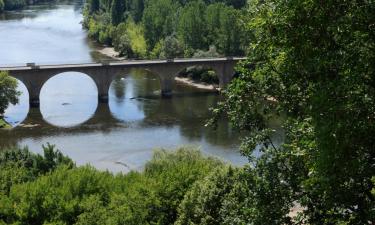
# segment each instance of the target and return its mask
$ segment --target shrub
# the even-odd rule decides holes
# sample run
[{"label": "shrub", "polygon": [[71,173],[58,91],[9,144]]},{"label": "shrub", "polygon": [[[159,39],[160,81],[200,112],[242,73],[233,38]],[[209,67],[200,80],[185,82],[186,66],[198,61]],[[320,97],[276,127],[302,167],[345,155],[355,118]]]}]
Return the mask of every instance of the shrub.
[{"label": "shrub", "polygon": [[200,224],[204,225],[213,224],[226,224],[230,225],[237,224],[250,224],[248,212],[245,210],[250,209],[247,205],[251,193],[247,185],[247,172],[242,169],[228,167],[218,168],[212,172],[205,178],[196,182],[190,190],[186,194],[178,209],[179,214],[175,225]]},{"label": "shrub", "polygon": [[56,169],[58,166],[63,165],[67,166],[71,169],[74,165],[70,158],[65,156],[58,150],[56,150],[54,145],[47,144],[46,146],[43,146],[44,155],[43,156],[31,153],[27,148],[18,148],[8,149],[0,151],[0,193],[4,193],[7,194],[12,186],[13,185],[26,182],[35,180],[38,176],[43,175]]},{"label": "shrub", "polygon": [[115,50],[119,52],[119,54],[128,58],[142,58],[146,56],[147,49],[146,42],[144,38],[143,30],[142,26],[135,24],[133,20],[128,19],[127,23],[121,23],[114,29],[113,34],[113,43]]},{"label": "shrub", "polygon": [[44,157],[34,155],[25,150],[19,150],[19,153],[7,153],[0,165],[9,165],[8,172],[19,167],[24,169],[19,174],[16,170],[9,177],[20,177],[25,179],[9,182],[9,191],[0,193],[0,223],[39,224],[78,224],[82,225],[89,224],[173,224],[177,217],[177,208],[187,192],[194,183],[204,177],[217,167],[224,165],[216,159],[204,157],[196,150],[188,148],[181,148],[174,152],[168,152],[164,150],[156,151],[153,157],[147,164],[144,172],[131,172],[127,174],[120,174],[114,175],[108,172],[101,172],[89,166],[77,167],[72,167],[69,159],[66,163],[64,158],[60,158],[58,152],[48,150]]}]

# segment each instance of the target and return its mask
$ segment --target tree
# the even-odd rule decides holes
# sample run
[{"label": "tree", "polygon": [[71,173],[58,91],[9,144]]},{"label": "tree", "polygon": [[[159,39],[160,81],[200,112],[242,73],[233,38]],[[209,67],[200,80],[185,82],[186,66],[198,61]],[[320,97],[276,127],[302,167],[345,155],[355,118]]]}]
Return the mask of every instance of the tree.
[{"label": "tree", "polygon": [[122,22],[124,21],[124,14],[126,10],[126,1],[124,0],[113,0],[111,7],[111,22],[113,25],[117,25]]},{"label": "tree", "polygon": [[200,0],[198,1],[193,1],[189,3],[182,9],[181,14],[179,20],[178,30],[178,34],[184,42],[186,49],[206,49],[208,48],[206,36],[207,32],[206,27],[205,16],[206,5]]},{"label": "tree", "polygon": [[145,4],[144,0],[129,0],[129,5],[130,13],[135,23],[137,23],[141,21],[142,19],[144,8],[144,4]]},{"label": "tree", "polygon": [[219,52],[223,53],[226,55],[242,55],[243,53],[241,47],[244,34],[244,28],[241,26],[239,18],[241,18],[241,11],[237,10],[222,3],[216,3],[208,6],[206,12],[205,17],[207,29],[207,36],[208,42],[218,47]]},{"label": "tree", "polygon": [[246,214],[247,203],[250,198],[251,192],[246,179],[247,173],[242,169],[227,167],[222,168],[218,168],[210,173],[208,176],[201,180],[198,180],[186,194],[178,209],[179,217],[175,223],[176,225],[195,224],[207,225],[210,224],[225,224],[230,225],[239,224],[251,224],[251,220]]},{"label": "tree", "polygon": [[[245,139],[242,149],[252,162],[255,172],[263,171],[256,176],[273,188],[263,191],[272,195],[258,196],[270,205],[276,200],[287,199],[281,207],[289,207],[292,201],[302,204],[302,216],[306,224],[372,224],[375,220],[375,199],[371,191],[374,187],[372,180],[375,176],[375,140],[372,136],[375,132],[375,67],[373,50],[375,46],[375,37],[372,26],[375,20],[372,12],[375,8],[375,3],[371,1],[289,1],[268,0],[264,1],[251,1],[250,12],[252,18],[249,24],[254,36],[247,61],[238,68],[239,77],[228,87],[225,100],[216,112],[218,116],[223,111],[238,129],[250,131],[252,135]],[[274,146],[270,138],[270,130],[266,128],[267,119],[275,112],[286,113],[286,137],[285,144],[281,146]],[[250,155],[258,142],[262,143],[263,156],[257,161]],[[287,191],[278,193],[274,189],[279,190],[282,184]],[[278,184],[271,181],[282,178]],[[285,214],[277,214],[285,219]],[[266,217],[263,212],[259,217]]]},{"label": "tree", "polygon": [[172,34],[174,29],[173,30],[174,25],[173,22],[175,19],[175,13],[177,10],[177,6],[175,2],[171,0],[152,0],[154,1],[149,1],[145,8],[142,21],[145,29],[145,36],[148,46],[148,50],[151,51],[155,47],[156,43],[164,37]]},{"label": "tree", "polygon": [[160,58],[173,58],[182,57],[183,55],[183,47],[182,45],[175,35],[170,35],[165,38],[163,42]]},{"label": "tree", "polygon": [[20,93],[17,89],[18,83],[17,85],[17,80],[9,76],[10,75],[6,72],[0,72],[0,116],[2,116],[9,105],[10,104],[17,104],[18,102],[18,97]]},{"label": "tree", "polygon": [[98,0],[90,0],[86,3],[88,4],[89,13],[92,14],[98,12],[100,8],[100,1]]}]

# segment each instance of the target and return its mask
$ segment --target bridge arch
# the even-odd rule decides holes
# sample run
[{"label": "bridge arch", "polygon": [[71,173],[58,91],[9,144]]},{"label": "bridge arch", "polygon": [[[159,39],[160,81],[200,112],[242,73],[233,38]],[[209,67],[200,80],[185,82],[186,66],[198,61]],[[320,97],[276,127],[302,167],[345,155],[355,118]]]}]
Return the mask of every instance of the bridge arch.
[{"label": "bridge arch", "polygon": [[96,82],[92,78],[92,77],[85,73],[73,71],[68,71],[51,75],[49,79],[45,81],[40,90],[40,111],[45,121],[53,126],[66,127],[72,127],[83,123],[90,119],[94,114],[98,106],[98,90]]},{"label": "bridge arch", "polygon": [[234,73],[234,65],[240,60],[245,58],[230,58],[183,59],[165,60],[133,60],[112,62],[100,63],[74,64],[48,65],[36,65],[32,63],[18,67],[0,67],[0,71],[9,71],[11,75],[22,81],[26,86],[29,92],[31,106],[39,106],[39,95],[42,87],[47,80],[54,76],[63,72],[75,71],[83,73],[91,77],[94,81],[98,89],[99,101],[108,102],[108,93],[109,87],[114,77],[119,73],[130,70],[132,68],[140,68],[147,69],[158,75],[160,79],[161,92],[163,96],[171,96],[174,79],[183,68],[196,65],[204,65],[213,68],[218,75],[220,86],[223,87],[230,82]]}]

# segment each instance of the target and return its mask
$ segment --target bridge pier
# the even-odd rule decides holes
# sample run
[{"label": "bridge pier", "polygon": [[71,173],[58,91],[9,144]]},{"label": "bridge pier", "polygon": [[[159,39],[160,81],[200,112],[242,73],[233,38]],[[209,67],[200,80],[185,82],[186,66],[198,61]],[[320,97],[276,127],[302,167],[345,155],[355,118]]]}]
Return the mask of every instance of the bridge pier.
[{"label": "bridge pier", "polygon": [[40,106],[40,102],[39,98],[30,98],[29,100],[29,104],[30,108],[39,108]]},{"label": "bridge pier", "polygon": [[98,102],[101,103],[108,103],[109,101],[109,99],[108,94],[99,94],[98,97]]},{"label": "bridge pier", "polygon": [[162,97],[171,97],[172,95],[172,90],[174,79],[172,78],[159,78],[162,80],[160,81],[161,87],[161,93]]},{"label": "bridge pier", "polygon": [[24,82],[25,85],[29,93],[29,104],[30,108],[38,108],[40,105],[40,93],[42,86],[44,83],[44,81],[40,81],[39,79],[39,81],[32,84],[29,82]]}]

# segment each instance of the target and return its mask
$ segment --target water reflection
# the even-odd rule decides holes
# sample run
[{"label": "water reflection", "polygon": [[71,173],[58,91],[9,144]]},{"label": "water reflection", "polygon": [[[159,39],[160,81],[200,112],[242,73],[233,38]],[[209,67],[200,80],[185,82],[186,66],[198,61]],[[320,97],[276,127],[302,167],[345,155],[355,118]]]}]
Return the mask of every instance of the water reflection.
[{"label": "water reflection", "polygon": [[49,79],[43,86],[40,93],[40,109],[44,119],[49,123],[55,126],[64,127],[68,127],[77,125],[83,123],[92,117],[97,107],[98,101],[98,93],[96,85],[90,77],[81,73],[71,72],[65,72],[57,75]]},{"label": "water reflection", "polygon": [[10,105],[5,111],[4,117],[7,122],[13,126],[16,126],[26,119],[29,109],[29,94],[26,87],[21,81],[17,80],[18,85],[17,90],[21,93],[19,97],[19,103],[15,105]]},{"label": "water reflection", "polygon": [[[97,93],[95,85],[87,76],[79,76],[75,73],[67,73],[56,76],[49,80],[43,88],[41,95],[41,109],[31,109],[23,126],[16,127],[11,131],[0,131],[0,142],[3,146],[15,144],[22,145],[27,145],[34,151],[39,151],[41,145],[47,142],[54,143],[65,153],[81,164],[90,163],[99,168],[108,169],[116,171],[124,169],[115,162],[119,160],[135,169],[141,168],[146,160],[150,158],[154,148],[175,148],[181,145],[193,145],[200,146],[205,153],[221,157],[236,164],[241,164],[247,161],[238,153],[239,135],[232,131],[227,121],[220,121],[217,131],[203,126],[210,115],[209,108],[215,105],[218,99],[218,95],[214,93],[204,92],[188,87],[175,84],[173,98],[160,98],[160,86],[158,78],[142,70],[136,70],[121,78],[116,79],[112,84],[109,93],[109,104],[97,104]],[[81,124],[63,129],[58,127],[75,124],[80,119]],[[81,115],[92,115],[90,119],[83,123]]]}]

